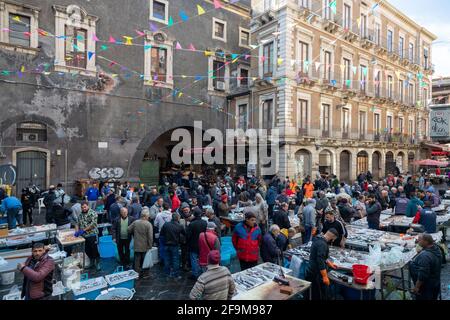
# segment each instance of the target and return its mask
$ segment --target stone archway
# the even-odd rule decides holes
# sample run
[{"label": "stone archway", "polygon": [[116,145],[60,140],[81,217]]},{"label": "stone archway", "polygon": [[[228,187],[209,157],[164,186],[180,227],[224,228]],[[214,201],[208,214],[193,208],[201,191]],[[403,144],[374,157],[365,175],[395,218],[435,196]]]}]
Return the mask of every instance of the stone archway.
[{"label": "stone archway", "polygon": [[357,155],[357,175],[359,175],[361,173],[367,173],[368,170],[369,172],[369,156],[367,152],[365,151],[360,151]]},{"label": "stone archway", "polygon": [[319,173],[322,174],[331,174],[334,172],[333,161],[333,154],[330,150],[324,150],[319,153]]},{"label": "stone archway", "polygon": [[372,155],[372,175],[374,180],[380,180],[381,176],[381,172],[382,168],[381,164],[382,156],[380,152],[379,151],[375,151]]},{"label": "stone archway", "polygon": [[396,162],[396,166],[399,168],[400,172],[401,173],[405,173],[405,169],[406,169],[404,165],[405,163],[405,156],[404,152],[399,152],[397,155]]},{"label": "stone archway", "polygon": [[388,174],[394,174],[396,163],[395,161],[393,152],[389,151],[388,151],[385,156],[385,173],[386,177]]},{"label": "stone archway", "polygon": [[299,149],[295,154],[295,172],[297,180],[301,180],[303,181],[305,177],[313,175],[312,174],[312,156],[311,152],[305,149]]},{"label": "stone archway", "polygon": [[345,182],[349,183],[351,179],[351,158],[352,156],[350,152],[346,150],[345,150],[340,153],[339,162],[340,160],[340,166],[339,179],[341,182]]}]

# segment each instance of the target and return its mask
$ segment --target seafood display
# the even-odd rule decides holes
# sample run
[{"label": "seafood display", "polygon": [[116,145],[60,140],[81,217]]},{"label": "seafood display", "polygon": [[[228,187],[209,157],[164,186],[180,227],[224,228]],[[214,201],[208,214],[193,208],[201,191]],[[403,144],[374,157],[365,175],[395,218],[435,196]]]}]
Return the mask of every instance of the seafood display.
[{"label": "seafood display", "polygon": [[131,280],[136,279],[140,276],[139,275],[136,271],[132,270],[127,270],[129,271],[120,272],[105,276],[106,281],[111,285],[113,285]]},{"label": "seafood display", "polygon": [[237,273],[232,275],[234,281],[240,292],[241,291],[247,291],[252,289],[264,283],[261,279],[248,276],[247,276],[242,273]]},{"label": "seafood display", "polygon": [[272,273],[265,271],[261,269],[256,268],[252,268],[244,271],[241,273],[243,274],[250,277],[255,278],[262,280],[262,282],[265,282],[273,280],[275,277],[276,276]]},{"label": "seafood display", "polygon": [[95,278],[83,281],[80,282],[73,291],[74,295],[76,296],[89,292],[96,290],[99,290],[107,287],[107,283],[103,277],[97,277],[99,278]]},{"label": "seafood display", "polygon": [[281,267],[278,265],[269,262],[262,264],[254,268],[259,269],[271,273],[278,276],[279,275],[281,275],[281,268],[283,271],[284,275],[288,275],[292,273],[292,270]]}]

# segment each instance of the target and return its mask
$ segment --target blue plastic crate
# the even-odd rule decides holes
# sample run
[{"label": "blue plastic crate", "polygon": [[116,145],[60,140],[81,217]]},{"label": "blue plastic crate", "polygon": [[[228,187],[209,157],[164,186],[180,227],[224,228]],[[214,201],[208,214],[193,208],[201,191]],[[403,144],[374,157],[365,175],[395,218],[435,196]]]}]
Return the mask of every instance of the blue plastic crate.
[{"label": "blue plastic crate", "polygon": [[117,245],[113,242],[108,242],[104,243],[99,243],[98,248],[99,253],[101,258],[114,258],[116,255],[117,249]]},{"label": "blue plastic crate", "polygon": [[95,281],[96,280],[100,283],[99,285],[90,289],[85,290],[77,289],[73,289],[74,298],[77,299],[95,300],[97,296],[99,296],[102,290],[106,289],[107,288],[107,284],[106,280],[102,277],[92,279],[88,279],[88,274],[83,274],[81,278],[81,284],[83,284],[83,282]]},{"label": "blue plastic crate", "polygon": [[99,237],[99,243],[109,243],[113,242],[112,236],[110,235],[104,235],[106,236]]}]

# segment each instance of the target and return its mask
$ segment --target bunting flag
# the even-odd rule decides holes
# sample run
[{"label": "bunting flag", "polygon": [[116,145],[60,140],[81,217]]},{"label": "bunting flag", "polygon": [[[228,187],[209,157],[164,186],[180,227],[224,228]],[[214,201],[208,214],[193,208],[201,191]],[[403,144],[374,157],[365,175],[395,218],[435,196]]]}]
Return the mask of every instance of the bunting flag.
[{"label": "bunting flag", "polygon": [[145,33],[139,30],[135,30],[136,33],[140,36],[145,36]]},{"label": "bunting flag", "polygon": [[346,80],[346,84],[348,88],[349,87],[351,86],[351,80]]},{"label": "bunting flag", "polygon": [[205,10],[199,5],[197,5],[197,9],[198,13],[199,16],[205,14]]},{"label": "bunting flag", "polygon": [[215,55],[214,54],[214,52],[208,51],[204,51],[204,55],[207,57]]},{"label": "bunting flag", "polygon": [[88,54],[88,60],[91,60],[92,58],[95,54],[94,52],[89,51]]},{"label": "bunting flag", "polygon": [[354,75],[358,74],[357,73],[357,67],[356,66],[352,66],[352,70]]},{"label": "bunting flag", "polygon": [[22,66],[20,70],[20,72],[23,72],[21,73],[25,72],[25,66]]},{"label": "bunting flag", "polygon": [[128,36],[124,36],[122,37],[126,40],[125,45],[132,45],[132,42],[133,38]]},{"label": "bunting flag", "polygon": [[106,45],[102,45],[101,47],[101,51],[105,51],[108,50],[108,46]]},{"label": "bunting flag", "polygon": [[264,62],[266,60],[265,56],[261,56],[260,58],[260,62]]},{"label": "bunting flag", "polygon": [[317,72],[318,71],[321,65],[321,63],[319,62],[315,62],[315,67]]},{"label": "bunting flag", "polygon": [[336,0],[333,0],[329,5],[330,8],[335,15],[337,11],[337,5]]},{"label": "bunting flag", "polygon": [[189,18],[186,13],[182,10],[179,12],[179,15],[182,21],[184,22],[188,21]]},{"label": "bunting flag", "polygon": [[220,0],[215,0],[213,1],[215,9],[221,9],[223,6]]},{"label": "bunting flag", "polygon": [[331,84],[334,86],[338,85],[337,84],[337,81],[335,80],[331,80]]},{"label": "bunting flag", "polygon": [[93,33],[92,38],[93,41],[96,42],[100,41],[98,37],[97,37],[95,33]]},{"label": "bunting flag", "polygon": [[250,57],[251,56],[247,54],[244,56],[245,60],[248,60]]},{"label": "bunting flag", "polygon": [[20,17],[16,15],[13,19],[14,21],[21,22]]},{"label": "bunting flag", "polygon": [[112,36],[110,36],[109,39],[109,41],[107,42],[112,43],[116,43],[116,41],[114,37]]},{"label": "bunting flag", "polygon": [[368,69],[369,68],[366,67],[362,68],[363,75],[366,76],[367,76],[368,70]]},{"label": "bunting flag", "polygon": [[183,49],[180,43],[177,41],[176,45],[176,49],[178,50],[182,50]]},{"label": "bunting flag", "polygon": [[144,48],[145,52],[146,51],[152,48],[152,45],[145,45]]},{"label": "bunting flag", "polygon": [[308,72],[309,70],[309,61],[307,60],[305,60],[303,64],[305,72]]},{"label": "bunting flag", "polygon": [[173,26],[174,22],[172,16],[170,16],[169,19],[168,23],[168,27],[169,27]]},{"label": "bunting flag", "polygon": [[234,60],[239,57],[239,54],[232,53],[234,54],[231,55],[232,59],[233,60]]},{"label": "bunting flag", "polygon": [[277,60],[277,64],[278,66],[282,65],[283,61],[283,59],[282,58],[278,58]]},{"label": "bunting flag", "polygon": [[197,51],[196,50],[193,44],[191,43],[189,46],[189,50],[193,51]]}]

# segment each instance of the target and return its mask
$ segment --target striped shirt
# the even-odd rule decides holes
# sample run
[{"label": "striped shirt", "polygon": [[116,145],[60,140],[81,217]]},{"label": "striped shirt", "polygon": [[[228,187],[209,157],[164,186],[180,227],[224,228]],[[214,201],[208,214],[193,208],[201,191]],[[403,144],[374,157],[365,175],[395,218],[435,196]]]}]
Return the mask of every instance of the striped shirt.
[{"label": "striped shirt", "polygon": [[208,270],[199,277],[190,294],[190,300],[231,300],[235,292],[235,286],[234,281],[229,270],[225,267],[216,265],[214,266],[209,265]]}]

